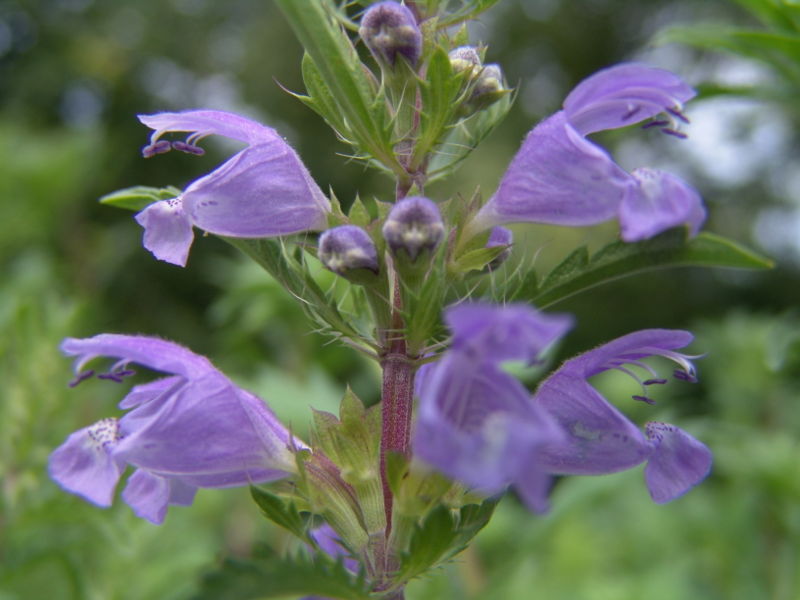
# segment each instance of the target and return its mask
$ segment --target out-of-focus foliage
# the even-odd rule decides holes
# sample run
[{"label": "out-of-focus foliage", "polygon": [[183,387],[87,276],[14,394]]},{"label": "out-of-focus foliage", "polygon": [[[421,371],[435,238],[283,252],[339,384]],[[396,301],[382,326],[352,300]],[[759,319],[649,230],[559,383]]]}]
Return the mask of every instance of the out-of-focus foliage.
[{"label": "out-of-focus foliage", "polygon": [[[147,135],[135,113],[203,107],[242,111],[271,125],[288,137],[323,188],[331,186],[342,200],[389,193],[382,176],[335,154],[347,150],[310,110],[279,88],[303,91],[300,49],[272,2],[189,0],[0,0],[0,373],[4,379],[0,403],[0,600],[188,598],[205,570],[223,553],[247,557],[263,539],[280,550],[285,538],[263,524],[245,490],[201,492],[193,508],[173,510],[161,528],[136,519],[123,503],[103,511],[61,491],[46,477],[46,456],[69,432],[114,413],[125,390],[109,382],[86,382],[76,391],[68,389],[69,365],[56,349],[61,338],[108,331],[159,334],[208,355],[240,384],[262,395],[299,433],[310,418],[309,406],[332,410],[348,380],[365,401],[376,398],[376,373],[362,359],[312,331],[293,300],[231,248],[210,238],[199,239],[186,270],[157,262],[141,248],[141,232],[128,213],[95,203],[110,190],[136,185],[183,186],[221,161],[228,150],[210,143],[205,158],[173,154],[146,161],[138,155]],[[568,478],[557,484],[551,516],[531,516],[509,497],[473,548],[447,569],[411,585],[408,598],[529,598],[533,589],[542,598],[681,598],[793,600],[799,587],[800,535],[798,453],[800,362],[796,308],[800,303],[798,202],[796,104],[700,100],[690,103],[690,139],[685,143],[648,132],[626,131],[601,137],[628,168],[648,163],[681,172],[701,188],[712,213],[708,229],[777,253],[779,269],[759,274],[672,271],[634,278],[561,303],[557,309],[576,313],[580,325],[561,350],[564,356],[643,326],[696,328],[701,362],[701,386],[671,387],[658,408],[637,407],[642,421],[677,412],[716,453],[715,471],[710,481],[673,504],[653,506],[637,473],[599,478]],[[518,97],[506,121],[448,182],[430,187],[432,197],[470,196],[478,185],[488,195],[525,134],[537,120],[556,110],[572,85],[598,68],[626,59],[648,60],[701,82],[795,99],[797,79],[732,58],[671,45],[642,50],[664,25],[708,21],[732,23],[741,29],[775,28],[722,1],[504,0],[482,15],[471,36],[488,44],[487,60],[501,64]],[[574,231],[550,227],[519,228],[511,268],[559,263],[570,248],[586,243],[592,251],[615,239],[613,226]],[[752,0],[750,9],[781,4]]]},{"label": "out-of-focus foliage", "polygon": [[662,43],[678,42],[717,52],[722,51],[756,60],[767,66],[776,76],[772,86],[720,86],[706,91],[711,92],[750,95],[780,102],[796,117],[800,116],[796,101],[797,94],[800,89],[800,6],[795,3],[781,0],[731,0],[738,4],[758,22],[758,26],[738,25],[727,23],[716,23],[681,25],[669,28],[658,36]]}]

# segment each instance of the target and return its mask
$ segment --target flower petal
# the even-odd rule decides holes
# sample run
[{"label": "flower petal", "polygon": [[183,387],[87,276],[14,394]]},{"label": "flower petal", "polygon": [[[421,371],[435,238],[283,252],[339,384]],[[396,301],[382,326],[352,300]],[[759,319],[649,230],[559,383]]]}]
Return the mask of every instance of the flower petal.
[{"label": "flower petal", "polygon": [[652,499],[657,503],[666,503],[682,495],[705,478],[710,472],[712,460],[711,451],[703,444],[678,427],[664,423],[652,422],[646,424],[646,433],[654,449],[653,454],[649,459],[644,471],[646,483]]},{"label": "flower petal", "polygon": [[508,434],[509,415],[513,418],[521,418],[529,412],[527,391],[516,379],[488,364],[462,368],[468,365],[457,356],[448,356],[431,366],[421,390],[418,419],[414,429],[413,445],[416,456],[451,477],[490,493],[495,493],[510,483],[518,468],[514,461],[523,455],[508,445],[513,441]]},{"label": "flower petal", "polygon": [[284,235],[310,230],[324,229],[330,205],[294,151],[280,137],[241,151],[215,170],[189,185],[182,196],[185,209],[196,226],[215,234],[237,237],[262,237]]},{"label": "flower petal", "polygon": [[614,66],[597,72],[579,83],[566,98],[563,105],[568,120],[577,131],[583,135],[598,131],[623,127],[645,120],[669,109],[679,109],[687,101],[696,95],[695,91],[676,75],[668,71],[636,63],[627,63]]},{"label": "flower petal", "polygon": [[454,351],[471,353],[483,360],[495,363],[515,359],[533,361],[546,347],[566,333],[572,327],[573,319],[568,315],[541,313],[524,304],[509,304],[501,307],[487,303],[477,302],[466,302],[446,308],[444,316],[445,321],[453,333],[452,347]]},{"label": "flower petal", "polygon": [[544,410],[560,424],[566,435],[566,440],[546,447],[539,453],[543,466],[552,473],[589,475],[611,473],[629,468],[641,463],[649,456],[651,449],[640,430],[607,401],[582,378],[556,372],[541,385],[533,397],[534,403]]},{"label": "flower petal", "polygon": [[514,488],[519,496],[529,509],[537,513],[545,513],[550,509],[549,495],[553,482],[553,478],[551,474],[541,468],[539,460],[538,452],[532,460],[528,461],[531,466],[523,473],[516,477],[514,483]]},{"label": "flower petal", "polygon": [[164,112],[152,114],[141,114],[136,116],[145,125],[154,130],[153,142],[165,132],[196,132],[200,136],[215,134],[244,142],[250,145],[266,142],[275,138],[281,139],[279,134],[273,129],[252,120],[230,112],[213,110],[191,110],[179,112]]},{"label": "flower petal", "polygon": [[119,403],[118,407],[124,410],[128,410],[157,399],[170,390],[184,381],[182,377],[178,376],[172,376],[155,380],[151,382],[133,387],[126,397]]},{"label": "flower petal", "polygon": [[137,517],[143,518],[155,524],[161,524],[165,518],[169,502],[170,486],[168,479],[153,474],[143,469],[137,469],[127,482],[122,494],[123,499],[133,510]]},{"label": "flower petal", "polygon": [[690,332],[681,330],[657,329],[646,329],[622,336],[565,362],[556,373],[567,374],[584,379],[612,368],[617,364],[661,354],[668,354],[672,351],[689,345],[694,338]]},{"label": "flower petal", "polygon": [[124,469],[124,464],[114,459],[111,451],[117,436],[117,424],[115,419],[106,419],[72,433],[63,444],[50,455],[48,466],[49,476],[65,489],[83,497],[96,505],[107,507],[111,505],[115,487]]},{"label": "flower petal", "polygon": [[169,499],[169,505],[188,506],[192,504],[197,491],[197,487],[191,485],[186,482],[176,478],[169,479],[170,486]]},{"label": "flower petal", "polygon": [[[236,387],[219,372],[210,372],[204,376],[193,380],[178,390],[157,412],[152,412],[146,404],[130,412],[119,421],[125,436],[116,448],[115,455],[136,466],[164,476],[179,477],[192,485],[206,487],[224,487],[274,479],[286,474],[277,472],[282,467],[289,467],[291,458],[285,444],[289,434],[261,402],[260,408],[249,402],[248,410],[242,409],[242,400]],[[263,420],[255,428],[253,413],[258,410]],[[266,447],[265,440],[271,436],[270,445]],[[140,411],[146,411],[144,419],[140,417]],[[269,421],[269,430],[263,425]]]},{"label": "flower petal", "polygon": [[630,184],[630,176],[616,164],[604,150],[583,138],[568,122],[564,112],[560,111],[537,125],[528,135],[502,178],[496,193],[475,217],[472,227],[482,229],[513,222],[529,222],[576,226],[597,224],[615,216],[626,189]]},{"label": "flower petal", "polygon": [[700,195],[686,183],[674,175],[651,169],[642,168],[632,171],[634,183],[627,190],[620,206],[619,219],[622,239],[627,242],[632,242],[647,239],[670,228],[683,224],[689,225],[690,235],[696,235],[705,219],[706,214]]},{"label": "flower petal", "polygon": [[95,357],[103,356],[114,357],[145,366],[154,370],[183,376],[188,379],[198,377],[210,371],[216,371],[208,360],[175,343],[152,337],[115,334],[100,334],[89,339],[66,338],[59,347],[65,355],[79,357],[74,366],[77,373],[83,365]]},{"label": "flower petal", "polygon": [[135,219],[145,229],[143,244],[157,259],[180,266],[185,266],[194,236],[191,222],[184,209],[182,198],[174,198],[153,203],[135,215]]}]

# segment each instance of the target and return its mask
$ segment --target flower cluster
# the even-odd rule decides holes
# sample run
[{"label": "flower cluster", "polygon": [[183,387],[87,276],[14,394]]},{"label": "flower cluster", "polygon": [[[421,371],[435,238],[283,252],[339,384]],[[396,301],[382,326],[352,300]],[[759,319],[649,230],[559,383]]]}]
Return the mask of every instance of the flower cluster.
[{"label": "flower cluster", "polygon": [[[350,572],[364,568],[379,593],[401,589],[414,568],[396,566],[412,551],[410,540],[431,510],[443,504],[450,512],[513,487],[532,511],[545,512],[554,475],[604,475],[644,464],[645,485],[657,504],[677,499],[708,475],[712,452],[683,429],[654,420],[639,428],[593,386],[590,378],[613,369],[631,376],[642,389],[633,399],[653,405],[650,388],[667,383],[646,360],[655,357],[676,362],[675,380],[695,381],[692,357],[679,352],[693,340],[686,331],[650,329],[628,334],[564,362],[531,391],[507,370],[509,360],[533,364],[575,324],[569,315],[542,313],[523,303],[497,305],[472,299],[462,283],[478,276],[503,277],[497,267],[511,255],[514,235],[502,225],[522,222],[584,227],[616,218],[623,242],[640,242],[677,226],[696,236],[706,216],[700,195],[677,176],[648,167],[625,171],[587,135],[640,123],[680,138],[684,104],[696,94],[678,75],[641,64],[626,63],[605,69],[580,82],[566,98],[561,109],[532,128],[487,202],[437,201],[424,195],[427,166],[445,133],[506,98],[509,92],[499,65],[483,64],[483,49],[423,43],[424,6],[383,1],[365,11],[358,31],[380,69],[381,79],[373,74],[320,99],[303,98],[320,112],[326,102],[347,114],[327,114],[345,142],[347,129],[360,114],[335,95],[372,92],[387,103],[388,145],[396,154],[385,169],[397,176],[394,202],[375,201],[345,215],[335,198],[327,199],[295,152],[274,129],[226,111],[196,110],[138,116],[153,132],[142,154],[148,158],[174,150],[200,155],[199,141],[213,133],[244,143],[246,147],[172,198],[151,203],[134,217],[144,229],[144,247],[160,260],[185,267],[196,228],[227,238],[283,238],[281,243],[231,241],[247,249],[326,328],[377,361],[383,373],[381,406],[367,409],[348,391],[338,417],[317,411],[311,444],[295,438],[260,399],[235,385],[206,359],[176,344],[149,337],[106,334],[63,342],[62,351],[77,358],[75,385],[95,375],[83,368],[97,356],[118,359],[100,378],[122,384],[135,362],[167,376],[133,387],[120,404],[124,416],[105,419],[72,434],[50,457],[50,474],[64,489],[107,507],[128,464],[135,468],[121,495],[139,517],[161,524],[170,504],[190,505],[196,490],[290,480],[281,493],[323,520],[298,535],[306,544],[343,559]],[[324,292],[307,260],[310,256],[355,287],[351,327],[336,291]],[[331,34],[344,36],[337,60],[354,60],[341,76],[360,77],[368,69],[337,25]],[[304,67],[323,83],[330,70],[317,68],[322,54],[309,52]],[[453,97],[421,107],[433,91]],[[474,532],[452,534],[461,546]],[[164,137],[175,132],[188,134],[180,141]],[[382,107],[370,106],[368,118]]]},{"label": "flower cluster", "polygon": [[[450,350],[418,374],[416,387],[421,406],[415,428],[414,455],[464,483],[491,494],[512,483],[535,510],[546,507],[546,481],[551,473],[597,474],[617,471],[647,461],[646,478],[653,498],[660,503],[680,495],[709,472],[709,451],[677,427],[650,422],[642,434],[586,382],[592,374],[655,354],[685,361],[673,351],[689,342],[688,333],[652,331],[634,333],[568,362],[541,384],[532,401],[523,386],[499,367],[505,359],[531,360],[568,329],[567,317],[544,316],[519,306],[466,305],[452,307],[444,316],[454,335]],[[292,450],[306,446],[290,437],[262,402],[237,387],[203,359],[174,344],[148,338],[104,335],[88,340],[66,340],[63,351],[80,356],[79,367],[94,355],[111,355],[174,375],[134,388],[119,407],[133,410],[119,420],[109,418],[73,434],[51,459],[51,474],[64,487],[106,506],[126,462],[138,467],[122,496],[142,516],[160,523],[168,503],[187,504],[197,487],[217,487],[262,482],[284,476],[293,470]],[[496,225],[519,220],[585,226],[617,215],[626,241],[640,239],[685,222],[696,233],[705,214],[696,192],[672,175],[648,169],[625,173],[604,151],[582,137],[597,130],[628,125],[666,113],[681,119],[680,107],[694,92],[672,73],[629,63],[603,71],[578,84],[559,111],[531,131],[503,177],[497,191],[467,226],[477,229],[492,228],[486,247],[511,245],[511,231]],[[190,184],[179,197],[151,204],[135,217],[145,229],[144,244],[159,259],[185,265],[194,226],[224,236],[265,238],[324,228],[331,206],[295,153],[274,130],[232,113],[200,110],[139,116],[155,132],[142,154],[149,157],[173,149],[199,154],[198,140],[210,134],[223,135],[249,145],[214,171]],[[436,203],[421,196],[400,200],[390,211],[381,230],[390,250],[413,260],[439,245],[446,229]],[[320,235],[318,257],[335,273],[379,270],[380,259],[372,235],[355,225],[340,225]],[[161,136],[172,131],[191,132],[185,141],[166,142]]]},{"label": "flower cluster", "polygon": [[[693,336],[684,331],[644,330],[625,336],[568,361],[541,383],[533,396],[515,378],[499,368],[503,361],[512,359],[530,361],[568,329],[571,323],[569,317],[541,314],[524,305],[495,306],[484,304],[464,304],[449,308],[445,317],[453,335],[450,348],[438,361],[423,368],[417,381],[420,404],[414,440],[415,455],[448,475],[490,495],[512,485],[533,510],[546,510],[550,474],[605,474],[627,469],[647,461],[645,472],[647,486],[654,501],[664,503],[681,495],[709,474],[711,451],[684,431],[672,425],[655,422],[647,423],[644,434],[600,395],[587,381],[590,377],[608,369],[617,369],[636,377],[625,365],[637,366],[651,376],[645,380],[637,379],[644,387],[664,383],[642,359],[657,355],[676,361],[684,370],[676,372],[677,379],[694,379],[694,370],[688,357],[674,351],[690,343]],[[649,400],[645,395],[634,398]]]}]

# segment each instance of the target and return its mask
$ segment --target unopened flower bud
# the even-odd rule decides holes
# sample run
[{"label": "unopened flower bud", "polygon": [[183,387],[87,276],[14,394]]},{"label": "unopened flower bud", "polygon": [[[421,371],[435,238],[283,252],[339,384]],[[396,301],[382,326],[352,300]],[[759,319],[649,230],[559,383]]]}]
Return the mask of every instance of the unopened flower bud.
[{"label": "unopened flower bud", "polygon": [[395,204],[389,213],[382,230],[383,235],[392,252],[396,255],[402,250],[406,252],[411,260],[415,261],[420,253],[426,251],[432,251],[441,241],[444,235],[444,225],[439,209],[435,203],[424,197],[408,197]]},{"label": "unopened flower bud", "polygon": [[481,63],[480,56],[475,47],[469,46],[462,46],[452,50],[448,53],[449,59],[454,72],[459,73],[466,71],[471,71],[476,72],[480,69]]},{"label": "unopened flower bud", "polygon": [[497,101],[510,92],[504,82],[504,77],[501,68],[496,64],[489,64],[482,67],[474,78],[473,83],[472,91],[469,97],[462,107],[462,116],[467,116],[475,112],[486,108]]},{"label": "unopened flower bud", "polygon": [[476,82],[473,92],[473,98],[500,93],[507,91],[503,82],[503,74],[501,68],[496,64],[489,64],[484,66]]},{"label": "unopened flower bud", "polygon": [[492,261],[488,263],[487,268],[491,270],[495,269],[508,259],[511,254],[511,246],[513,243],[513,235],[512,231],[504,227],[496,226],[491,231],[488,240],[486,244],[486,248],[501,247],[505,247],[503,251],[495,257]]},{"label": "unopened flower bud", "polygon": [[405,6],[393,1],[385,1],[374,4],[368,8],[362,18],[359,33],[365,44],[378,62],[394,66],[399,55],[405,58],[412,66],[416,64],[420,57],[422,46],[422,36],[413,13]]},{"label": "unopened flower bud", "polygon": [[344,225],[327,230],[320,235],[318,249],[318,258],[326,268],[337,274],[362,283],[365,275],[367,279],[379,272],[377,253],[374,243],[366,231],[354,225]]}]

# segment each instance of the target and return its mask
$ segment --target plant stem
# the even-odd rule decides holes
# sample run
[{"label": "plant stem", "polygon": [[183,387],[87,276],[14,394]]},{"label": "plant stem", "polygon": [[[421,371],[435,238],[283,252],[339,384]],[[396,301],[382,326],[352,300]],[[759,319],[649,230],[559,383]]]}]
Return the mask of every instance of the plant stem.
[{"label": "plant stem", "polygon": [[382,392],[382,429],[380,458],[387,526],[386,535],[390,534],[392,513],[392,496],[386,472],[386,458],[388,453],[393,452],[408,456],[409,450],[415,365],[407,352],[407,345],[403,331],[403,323],[399,308],[399,284],[396,284],[393,306],[393,330],[389,335],[388,348],[381,362],[383,371]]}]

